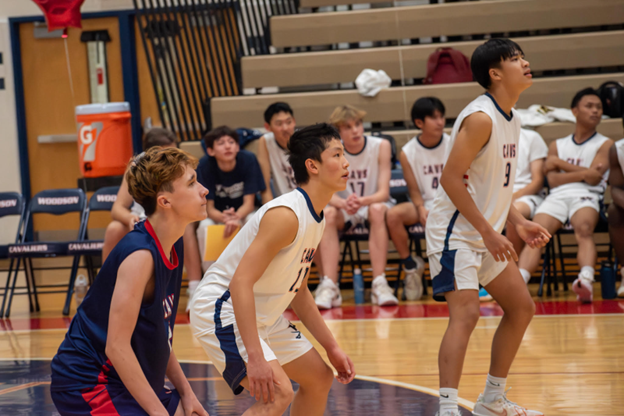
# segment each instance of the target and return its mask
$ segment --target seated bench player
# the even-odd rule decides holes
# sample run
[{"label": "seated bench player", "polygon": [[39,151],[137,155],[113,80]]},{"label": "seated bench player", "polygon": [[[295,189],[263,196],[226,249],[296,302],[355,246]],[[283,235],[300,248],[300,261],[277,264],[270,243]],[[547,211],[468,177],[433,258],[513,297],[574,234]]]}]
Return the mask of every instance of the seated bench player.
[{"label": "seated bench player", "polygon": [[[597,91],[589,87],[578,92],[573,98],[571,107],[576,119],[576,127],[574,133],[551,143],[544,168],[550,188],[549,194],[536,211],[533,221],[541,225],[552,235],[569,220],[573,228],[578,247],[577,260],[581,270],[572,287],[581,302],[591,302],[593,298],[593,287],[596,258],[597,254],[593,234],[599,218],[600,206],[605,189],[609,166],[608,153],[614,142],[596,131],[602,117],[602,103]],[[518,264],[523,278],[528,281],[532,272],[536,270],[541,256],[541,249],[526,246],[522,251]]]},{"label": "seated bench player", "polygon": [[446,159],[446,148],[450,137],[444,132],[445,120],[445,108],[442,102],[436,97],[422,97],[415,102],[411,110],[411,116],[414,123],[423,133],[413,138],[403,146],[399,159],[408,189],[410,201],[396,205],[389,210],[386,216],[386,220],[390,236],[400,257],[405,274],[404,284],[405,296],[408,300],[418,300],[423,294],[422,277],[425,266],[424,260],[420,257],[412,258],[409,247],[409,236],[405,227],[419,223],[426,227],[427,217],[432,205]]},{"label": "seated bench player", "polygon": [[[610,241],[614,248],[620,265],[624,262],[624,176],[622,166],[624,166],[624,138],[613,144],[609,151],[609,163],[610,167],[609,178],[609,183],[611,186],[611,194],[613,201],[609,204],[608,211],[608,217]],[[624,269],[620,269],[620,274],[622,274],[622,279],[617,294],[619,298],[624,298],[624,274],[621,273]]]}]

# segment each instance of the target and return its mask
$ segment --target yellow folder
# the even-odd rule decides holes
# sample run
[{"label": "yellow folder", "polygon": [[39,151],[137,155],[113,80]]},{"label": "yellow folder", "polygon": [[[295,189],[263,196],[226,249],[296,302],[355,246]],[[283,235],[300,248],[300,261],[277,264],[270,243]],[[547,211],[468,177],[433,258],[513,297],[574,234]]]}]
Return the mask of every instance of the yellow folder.
[{"label": "yellow folder", "polygon": [[223,251],[236,235],[238,233],[239,229],[233,232],[227,239],[223,237],[225,226],[223,223],[218,225],[211,225],[206,228],[206,245],[204,255],[204,261],[216,261]]}]

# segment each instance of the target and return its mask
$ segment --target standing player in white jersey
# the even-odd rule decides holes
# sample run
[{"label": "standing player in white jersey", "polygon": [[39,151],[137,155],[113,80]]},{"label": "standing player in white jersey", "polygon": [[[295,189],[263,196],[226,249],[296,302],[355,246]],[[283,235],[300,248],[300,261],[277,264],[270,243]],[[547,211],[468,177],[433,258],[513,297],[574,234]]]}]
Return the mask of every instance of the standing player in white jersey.
[{"label": "standing player in white jersey", "polygon": [[347,189],[334,195],[325,210],[327,225],[320,245],[322,270],[326,273],[316,291],[316,305],[323,310],[341,306],[342,299],[338,285],[338,266],[340,254],[339,233],[368,223],[370,232],[368,241],[372,268],[374,278],[372,284],[372,302],[381,306],[396,305],[398,301],[388,283],[384,274],[389,241],[384,215],[393,204],[389,192],[392,153],[390,143],[384,139],[364,135],[363,118],[366,113],[351,106],[338,106],[330,117],[330,123],[338,128],[345,148],[345,157],[349,161],[350,171]]},{"label": "standing player in white jersey", "polygon": [[[524,218],[531,219],[533,218],[537,209],[544,200],[543,187],[544,189],[544,176],[543,169],[545,159],[548,153],[548,148],[540,134],[534,131],[526,129],[521,129],[518,146],[518,152],[516,174],[513,189],[513,198],[512,202],[515,208],[522,214]],[[517,254],[521,252],[524,246],[524,242],[517,233],[513,224],[508,222],[506,229],[506,236],[512,243]],[[479,295],[481,301],[486,301],[491,300],[491,297],[484,288],[480,288]]]},{"label": "standing player in white jersey", "polygon": [[[190,320],[193,331],[213,363],[236,394],[247,388],[257,401],[244,415],[282,415],[290,404],[290,415],[323,415],[334,374],[310,343],[282,314],[290,304],[303,323],[325,350],[331,363],[338,372],[337,381],[349,384],[355,374],[352,362],[339,346],[320,315],[307,284],[311,264],[325,225],[323,210],[335,192],[345,189],[348,177],[348,165],[337,130],[328,124],[320,124],[300,130],[292,136],[289,145],[289,159],[300,187],[264,205],[236,236],[202,280],[192,301]],[[297,382],[300,387],[295,396],[290,380]]]},{"label": "standing player in white jersey", "polygon": [[543,414],[524,409],[508,400],[505,395],[506,377],[535,310],[535,306],[515,263],[517,256],[510,241],[501,234],[507,220],[514,224],[520,236],[531,246],[544,246],[550,237],[544,228],[526,219],[511,205],[520,127],[519,117],[513,108],[522,92],[533,83],[529,66],[520,47],[509,39],[491,39],[477,48],[470,59],[473,76],[487,92],[470,103],[456,119],[448,147],[449,155],[442,174],[437,194],[427,220],[426,237],[435,300],[447,300],[450,316],[449,325],[442,341],[439,356],[440,388],[440,416],[458,416],[457,393],[468,342],[479,318],[478,284],[483,285],[503,309],[504,314],[493,340],[490,368],[484,393],[477,400],[473,414],[479,416],[525,415],[534,416]]},{"label": "standing player in white jersey", "polygon": [[446,148],[450,138],[444,131],[445,121],[445,108],[442,102],[436,97],[422,97],[415,102],[411,110],[411,116],[414,123],[422,132],[419,136],[413,138],[403,147],[399,158],[411,201],[396,205],[389,210],[386,216],[386,220],[390,236],[401,259],[402,267],[405,271],[404,285],[406,299],[411,300],[418,300],[423,294],[422,275],[425,265],[424,261],[421,257],[412,258],[409,247],[409,237],[405,227],[419,223],[425,228],[428,214],[433,203],[447,155]]},{"label": "standing player in white jersey", "polygon": [[[624,259],[624,173],[624,139],[621,139],[612,145],[609,152],[609,162],[610,168],[608,181],[611,186],[611,195],[613,200],[608,209],[608,216],[610,241],[614,248],[618,259]],[[620,286],[617,292],[618,298],[624,298],[624,267],[619,270],[622,277]]]},{"label": "standing player in white jersey", "polygon": [[[598,133],[596,129],[601,120],[602,112],[602,104],[597,92],[590,87],[578,92],[573,98],[571,107],[576,119],[575,133],[551,143],[545,166],[545,170],[550,188],[550,192],[536,212],[534,221],[545,227],[550,233],[554,233],[569,220],[573,228],[578,247],[577,260],[581,270],[573,285],[573,289],[581,302],[591,302],[593,295],[594,270],[597,254],[593,234],[599,218],[600,206],[608,177],[609,163],[608,154],[613,141]],[[536,248],[526,247],[520,255],[519,268],[525,280],[537,269],[542,251]]]},{"label": "standing player in white jersey", "polygon": [[[288,161],[288,155],[287,151],[288,143],[295,130],[296,124],[293,111],[287,103],[281,102],[272,103],[264,112],[265,125],[264,126],[267,131],[259,140],[258,147],[258,159],[266,184],[266,189],[262,194],[262,202],[265,203],[269,201],[273,198],[289,192],[297,188],[293,170]],[[271,188],[271,178],[273,181],[273,190],[275,194],[273,195]]]}]

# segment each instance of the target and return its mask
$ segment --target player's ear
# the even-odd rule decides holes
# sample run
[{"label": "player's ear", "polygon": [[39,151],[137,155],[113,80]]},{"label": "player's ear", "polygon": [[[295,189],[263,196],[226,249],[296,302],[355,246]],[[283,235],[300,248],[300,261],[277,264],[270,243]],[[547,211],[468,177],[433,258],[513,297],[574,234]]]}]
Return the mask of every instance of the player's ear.
[{"label": "player's ear", "polygon": [[310,158],[308,158],[305,162],[306,169],[307,169],[310,175],[318,175],[320,162],[317,161]]},{"label": "player's ear", "polygon": [[414,123],[417,128],[422,130],[424,124],[423,120],[418,119],[414,119]]},{"label": "player's ear", "polygon": [[502,75],[501,70],[502,69],[493,67],[489,69],[489,75],[492,81],[501,81],[502,79]]},{"label": "player's ear", "polygon": [[168,197],[162,193],[160,193],[157,197],[156,203],[157,207],[166,208],[171,208],[171,203]]}]

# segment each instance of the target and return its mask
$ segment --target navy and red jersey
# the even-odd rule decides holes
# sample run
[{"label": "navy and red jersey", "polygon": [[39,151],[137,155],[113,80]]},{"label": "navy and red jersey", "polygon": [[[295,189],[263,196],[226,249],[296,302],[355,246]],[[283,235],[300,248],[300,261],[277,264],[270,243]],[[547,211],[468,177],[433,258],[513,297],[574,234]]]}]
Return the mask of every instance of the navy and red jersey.
[{"label": "navy and red jersey", "polygon": [[176,317],[183,270],[183,243],[181,238],[174,244],[171,254],[171,261],[166,257],[159,241],[150,223],[148,219],[136,225],[134,230],[126,235],[114,248],[105,262],[73,319],[65,338],[52,362],[52,376],[51,391],[86,390],[100,384],[123,387],[119,376],[105,354],[110,308],[119,268],[125,259],[137,250],[149,250],[153,256],[155,283],[153,302],[142,304],[131,340],[131,345],[146,378],[155,393],[159,394],[163,389],[173,338],[173,329]]}]

